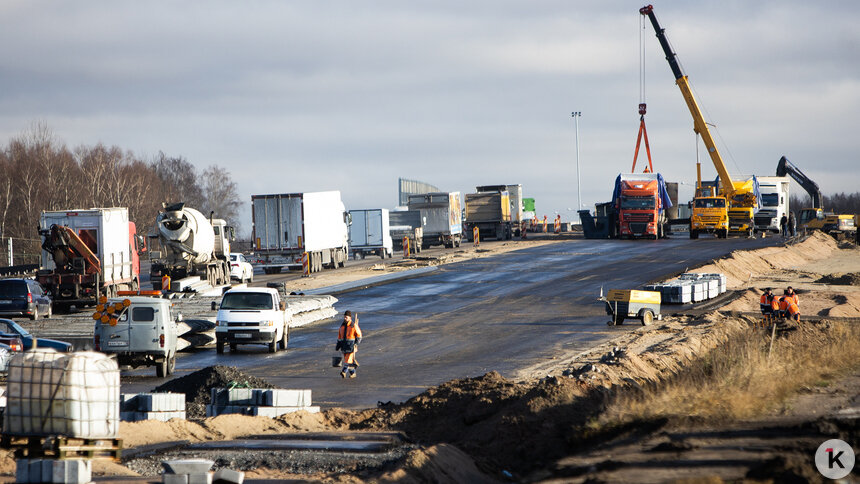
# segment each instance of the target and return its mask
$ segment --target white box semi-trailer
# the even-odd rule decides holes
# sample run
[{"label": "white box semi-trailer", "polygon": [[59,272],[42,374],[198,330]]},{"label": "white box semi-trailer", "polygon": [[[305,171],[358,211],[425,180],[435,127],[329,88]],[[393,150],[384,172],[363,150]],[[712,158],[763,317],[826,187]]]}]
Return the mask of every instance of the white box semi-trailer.
[{"label": "white box semi-trailer", "polygon": [[755,230],[760,232],[769,231],[779,234],[780,228],[780,220],[783,215],[788,216],[790,210],[789,203],[789,198],[790,177],[775,177],[757,177],[762,203],[761,209],[754,215]]},{"label": "white box semi-trailer", "polygon": [[390,234],[389,213],[388,209],[365,209],[363,210],[349,210],[351,221],[349,227],[349,248],[354,258],[363,257],[368,254],[376,254],[383,258],[393,256],[393,242]]},{"label": "white box semi-trailer", "polygon": [[279,273],[283,268],[302,269],[302,255],[307,252],[309,272],[320,272],[325,265],[331,268],[343,267],[348,255],[348,216],[339,191],[260,195],[252,195],[253,238],[255,246],[255,257],[251,259],[268,274]]}]

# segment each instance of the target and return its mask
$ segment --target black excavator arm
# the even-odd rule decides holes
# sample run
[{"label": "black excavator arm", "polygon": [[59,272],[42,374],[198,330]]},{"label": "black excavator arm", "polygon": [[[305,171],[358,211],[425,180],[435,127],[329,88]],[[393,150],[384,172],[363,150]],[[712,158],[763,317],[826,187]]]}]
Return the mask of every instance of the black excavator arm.
[{"label": "black excavator arm", "polygon": [[812,207],[817,209],[822,208],[822,196],[818,185],[795,166],[783,155],[779,161],[776,170],[776,176],[783,177],[787,175],[796,181],[808,193],[812,200]]}]

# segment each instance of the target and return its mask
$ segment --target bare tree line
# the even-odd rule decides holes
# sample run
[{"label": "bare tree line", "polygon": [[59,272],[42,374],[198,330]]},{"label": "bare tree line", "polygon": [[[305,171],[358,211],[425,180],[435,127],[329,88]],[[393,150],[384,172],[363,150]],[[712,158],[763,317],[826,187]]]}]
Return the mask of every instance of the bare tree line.
[{"label": "bare tree line", "polygon": [[[831,212],[841,214],[860,214],[860,192],[850,193],[846,193],[842,192],[831,195],[822,195],[822,201],[823,209],[827,212]],[[803,208],[812,208],[811,198],[807,195],[801,196],[791,194],[789,203],[792,211],[796,213]]]},{"label": "bare tree line", "polygon": [[100,143],[92,146],[81,145],[71,149],[61,142],[45,124],[37,123],[20,135],[13,138],[0,151],[0,234],[4,248],[8,238],[12,237],[17,263],[37,263],[41,241],[38,234],[38,221],[42,211],[81,209],[100,207],[127,207],[130,219],[138,226],[138,233],[146,234],[151,228],[163,202],[184,202],[206,214],[211,212],[236,227],[240,203],[235,182],[227,170],[213,164],[199,173],[194,165],[182,157],[170,157],[160,152],[154,160],[144,160],[130,151]]}]

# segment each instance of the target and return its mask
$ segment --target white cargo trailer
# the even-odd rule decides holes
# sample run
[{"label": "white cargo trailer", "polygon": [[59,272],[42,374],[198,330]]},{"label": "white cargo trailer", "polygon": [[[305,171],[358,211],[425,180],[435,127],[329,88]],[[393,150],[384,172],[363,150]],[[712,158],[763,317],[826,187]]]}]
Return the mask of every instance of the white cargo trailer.
[{"label": "white cargo trailer", "polygon": [[332,268],[343,267],[348,255],[348,216],[339,191],[260,195],[252,195],[253,238],[255,245],[255,257],[251,259],[268,274],[278,273],[284,268],[301,269],[303,253],[308,253],[310,273],[319,272],[325,266]]},{"label": "white cargo trailer", "polygon": [[362,210],[349,210],[351,221],[349,228],[349,248],[354,258],[363,257],[368,254],[376,254],[383,258],[393,256],[393,242],[390,234],[389,215],[388,209],[364,209]]}]

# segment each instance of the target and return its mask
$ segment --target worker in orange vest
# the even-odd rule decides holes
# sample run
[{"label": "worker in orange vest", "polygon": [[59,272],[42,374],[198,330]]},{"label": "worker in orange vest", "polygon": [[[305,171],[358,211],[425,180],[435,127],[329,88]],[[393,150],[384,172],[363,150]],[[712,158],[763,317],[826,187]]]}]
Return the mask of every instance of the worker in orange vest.
[{"label": "worker in orange vest", "polygon": [[788,313],[788,319],[792,319],[799,323],[800,315],[799,308],[792,298],[787,298],[788,303],[787,315]]},{"label": "worker in orange vest", "polygon": [[772,289],[770,288],[766,288],[764,293],[760,296],[760,309],[762,314],[766,316],[771,314],[771,299],[773,298]]},{"label": "worker in orange vest", "polygon": [[789,295],[793,301],[793,302],[799,306],[799,299],[797,294],[790,285],[789,287],[788,285],[787,290]]},{"label": "worker in orange vest", "polygon": [[787,316],[787,312],[789,307],[789,303],[793,302],[786,289],[783,296],[779,298],[779,305],[780,317],[784,318]]},{"label": "worker in orange vest", "polygon": [[346,378],[348,374],[350,378],[356,378],[355,350],[357,345],[361,342],[362,336],[360,328],[353,322],[351,311],[345,311],[342,324],[339,329],[336,350],[340,350],[343,354],[343,365],[340,377]]},{"label": "worker in orange vest", "polygon": [[775,294],[771,294],[770,302],[771,306],[771,314],[773,318],[780,317],[780,309],[779,298],[777,298]]}]

